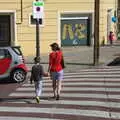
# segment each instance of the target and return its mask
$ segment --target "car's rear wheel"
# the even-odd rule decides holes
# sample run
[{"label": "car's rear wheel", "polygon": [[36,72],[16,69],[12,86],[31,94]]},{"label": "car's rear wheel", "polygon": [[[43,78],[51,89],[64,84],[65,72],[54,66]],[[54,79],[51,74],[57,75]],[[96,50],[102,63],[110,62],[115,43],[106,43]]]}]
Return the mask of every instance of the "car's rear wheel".
[{"label": "car's rear wheel", "polygon": [[26,78],[26,72],[20,69],[17,69],[13,71],[11,75],[11,79],[14,81],[19,83],[24,81]]}]

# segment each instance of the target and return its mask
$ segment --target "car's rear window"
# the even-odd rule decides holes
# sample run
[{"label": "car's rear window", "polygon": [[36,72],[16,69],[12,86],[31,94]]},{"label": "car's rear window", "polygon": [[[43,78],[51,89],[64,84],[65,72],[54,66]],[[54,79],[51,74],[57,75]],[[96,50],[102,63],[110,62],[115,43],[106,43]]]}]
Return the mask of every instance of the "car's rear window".
[{"label": "car's rear window", "polygon": [[12,48],[16,54],[21,55],[22,55],[22,53],[20,49],[20,47],[12,47]]}]

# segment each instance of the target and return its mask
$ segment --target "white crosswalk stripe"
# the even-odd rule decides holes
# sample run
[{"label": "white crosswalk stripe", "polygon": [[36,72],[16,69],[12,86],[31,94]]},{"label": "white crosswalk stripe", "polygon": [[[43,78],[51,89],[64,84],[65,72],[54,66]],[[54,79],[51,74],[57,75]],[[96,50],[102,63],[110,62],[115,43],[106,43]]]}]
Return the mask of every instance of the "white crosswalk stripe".
[{"label": "white crosswalk stripe", "polygon": [[3,117],[5,116],[2,117],[1,115],[0,120],[29,120],[27,119],[32,120],[58,120],[60,119],[55,119],[43,118],[33,118],[27,117],[21,118],[23,117],[19,118],[21,117],[11,117],[7,118],[9,117]]},{"label": "white crosswalk stripe", "polygon": [[[62,88],[61,98],[58,102],[50,97],[53,95],[52,91],[52,87],[51,80],[48,78],[44,78],[43,91],[41,98],[40,104],[36,104],[36,102],[33,98],[35,95],[34,89],[34,85],[29,84],[29,80],[16,89],[17,90],[8,95],[12,99],[8,99],[7,104],[2,104],[0,107],[0,120],[4,120],[8,118],[9,116],[10,120],[16,120],[14,119],[24,120],[28,119],[33,120],[38,120],[39,118],[42,120],[49,120],[47,119],[54,120],[66,119],[69,117],[70,120],[77,120],[81,119],[88,120],[94,119],[95,120],[106,120],[110,119],[112,120],[116,120],[120,119],[120,68],[118,67],[106,67],[102,68],[97,68],[80,70],[76,73],[64,73],[63,90]],[[2,114],[4,113],[5,115]]]}]

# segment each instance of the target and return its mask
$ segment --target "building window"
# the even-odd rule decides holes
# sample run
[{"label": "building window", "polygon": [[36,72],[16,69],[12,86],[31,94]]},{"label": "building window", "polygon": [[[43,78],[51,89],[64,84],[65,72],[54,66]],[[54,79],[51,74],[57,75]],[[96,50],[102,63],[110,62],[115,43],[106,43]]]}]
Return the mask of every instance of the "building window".
[{"label": "building window", "polygon": [[[33,18],[33,15],[30,15],[30,24],[32,25],[36,25],[36,19]],[[43,19],[39,19],[39,24],[42,25],[43,25]]]},{"label": "building window", "polygon": [[0,46],[4,46],[2,45],[6,46],[10,45],[11,38],[10,29],[10,15],[0,15]]},{"label": "building window", "polygon": [[82,13],[76,13],[72,14],[72,13],[70,14],[61,14],[61,45],[64,46],[76,46],[85,45],[89,46],[91,43],[90,37],[91,35],[91,25],[90,27],[91,18],[92,14],[90,13],[82,14],[84,13],[80,14]]}]

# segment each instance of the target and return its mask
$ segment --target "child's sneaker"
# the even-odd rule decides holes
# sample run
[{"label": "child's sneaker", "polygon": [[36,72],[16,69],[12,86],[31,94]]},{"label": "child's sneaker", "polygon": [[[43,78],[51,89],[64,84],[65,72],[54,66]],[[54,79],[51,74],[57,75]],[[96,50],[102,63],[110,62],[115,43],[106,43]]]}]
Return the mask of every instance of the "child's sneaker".
[{"label": "child's sneaker", "polygon": [[35,102],[40,103],[40,99],[37,95],[36,100],[37,101]]},{"label": "child's sneaker", "polygon": [[57,94],[56,100],[59,100],[60,98],[59,94],[58,96]]}]

